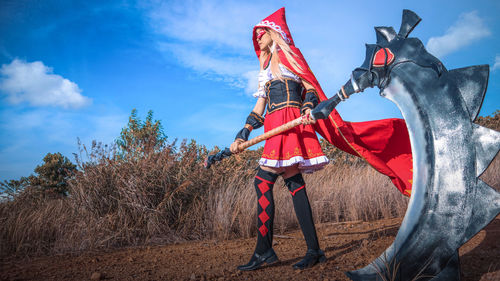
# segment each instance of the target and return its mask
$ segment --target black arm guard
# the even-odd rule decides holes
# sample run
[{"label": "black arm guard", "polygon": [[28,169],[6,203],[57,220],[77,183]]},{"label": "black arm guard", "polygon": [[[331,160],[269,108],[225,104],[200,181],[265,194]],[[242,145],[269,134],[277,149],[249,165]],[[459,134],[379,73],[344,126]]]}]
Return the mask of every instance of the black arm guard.
[{"label": "black arm guard", "polygon": [[241,139],[245,141],[247,141],[249,137],[251,131],[255,128],[260,128],[264,123],[264,118],[260,115],[252,111],[247,118],[246,121],[245,127],[238,132],[235,139]]},{"label": "black arm guard", "polygon": [[312,117],[317,120],[320,119],[326,119],[340,102],[346,100],[352,94],[356,93],[350,79],[334,96],[327,100],[322,102],[315,108],[311,112]]},{"label": "black arm guard", "polygon": [[253,128],[249,130],[260,128],[264,123],[264,118],[260,115],[252,111],[249,115],[246,120],[246,125],[249,125]]},{"label": "black arm guard", "polygon": [[310,89],[306,91],[304,99],[302,105],[301,109],[301,113],[304,114],[305,110],[308,109],[313,109],[318,105],[319,101],[318,95],[315,89]]}]

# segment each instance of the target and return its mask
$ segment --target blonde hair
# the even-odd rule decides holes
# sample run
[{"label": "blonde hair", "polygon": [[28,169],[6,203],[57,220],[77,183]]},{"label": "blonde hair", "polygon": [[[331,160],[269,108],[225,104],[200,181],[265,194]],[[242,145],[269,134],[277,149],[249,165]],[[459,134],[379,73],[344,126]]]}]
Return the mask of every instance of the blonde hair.
[{"label": "blonde hair", "polygon": [[302,74],[303,70],[294,57],[298,57],[284,40],[279,33],[270,28],[266,28],[266,31],[270,36],[273,42],[274,48],[271,48],[268,49],[270,53],[272,49],[271,66],[271,71],[274,77],[278,78],[279,80],[283,81],[283,77],[281,72],[279,66],[280,61],[279,60],[278,49],[281,49],[292,68],[291,70],[297,74]]}]

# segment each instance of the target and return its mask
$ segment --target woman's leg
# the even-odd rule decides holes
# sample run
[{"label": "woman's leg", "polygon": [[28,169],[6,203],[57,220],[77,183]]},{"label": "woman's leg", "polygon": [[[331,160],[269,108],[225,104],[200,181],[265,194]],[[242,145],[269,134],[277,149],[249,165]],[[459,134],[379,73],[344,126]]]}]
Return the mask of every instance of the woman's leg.
[{"label": "woman's leg", "polygon": [[304,180],[301,173],[298,171],[286,171],[284,176],[285,178],[285,183],[291,193],[295,212],[304,236],[308,249],[305,258],[298,263],[294,265],[294,268],[302,269],[310,267],[317,263],[326,261],[324,254],[320,249],[316,231],[313,219],[312,212],[306,191]]},{"label": "woman's leg", "polygon": [[270,263],[276,261],[277,257],[272,248],[273,231],[274,211],[275,213],[274,200],[272,190],[278,175],[279,170],[268,168],[264,169],[260,168],[255,178],[254,183],[257,195],[258,227],[257,240],[257,244],[253,255],[249,263],[237,267],[242,270],[253,270],[258,268],[265,262]]},{"label": "woman's leg", "polygon": [[273,195],[273,187],[275,182],[279,175],[273,171],[268,171],[261,169],[259,169],[254,181],[254,184],[257,195],[258,233],[257,243],[255,251],[256,253],[261,254],[265,253],[268,249],[272,248],[273,230],[275,207]]},{"label": "woman's leg", "polygon": [[289,190],[292,196],[293,203],[296,215],[305,238],[308,249],[319,249],[319,245],[315,228],[312,215],[312,212],[308,198],[305,187],[305,182],[303,178],[301,172],[294,175],[285,179],[285,183]]}]

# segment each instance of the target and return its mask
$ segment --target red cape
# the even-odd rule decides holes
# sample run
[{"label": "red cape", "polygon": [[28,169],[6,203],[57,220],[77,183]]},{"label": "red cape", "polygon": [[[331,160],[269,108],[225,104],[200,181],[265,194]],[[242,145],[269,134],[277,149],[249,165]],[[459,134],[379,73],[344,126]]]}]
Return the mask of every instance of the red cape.
[{"label": "red cape", "polygon": [[[362,122],[349,122],[342,119],[336,110],[333,110],[328,119],[318,120],[314,127],[321,136],[338,148],[346,152],[364,159],[379,172],[388,176],[401,193],[410,196],[412,183],[412,157],[409,137],[406,125],[404,120],[396,118]],[[253,30],[253,40],[256,53],[260,57],[260,49],[256,40],[255,29],[259,27],[271,28],[279,33],[296,55],[296,60],[303,70],[303,74],[297,73],[301,78],[311,84],[317,91],[321,101],[327,100],[326,96],[299,49],[295,46],[286,22],[285,9],[281,8],[255,26]],[[294,69],[280,49],[278,52],[281,63],[290,70]]]}]

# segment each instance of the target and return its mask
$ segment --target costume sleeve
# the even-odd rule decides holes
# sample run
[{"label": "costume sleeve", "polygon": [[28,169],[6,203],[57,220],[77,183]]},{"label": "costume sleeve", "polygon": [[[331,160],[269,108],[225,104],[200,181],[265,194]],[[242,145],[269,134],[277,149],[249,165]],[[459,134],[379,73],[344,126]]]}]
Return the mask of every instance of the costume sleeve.
[{"label": "costume sleeve", "polygon": [[254,93],[253,92],[253,97],[258,98],[267,98],[266,94],[263,87],[259,87],[258,91]]},{"label": "costume sleeve", "polygon": [[253,93],[253,97],[258,98],[267,98],[264,87],[265,83],[271,79],[267,77],[268,75],[268,74],[265,70],[261,70],[259,73],[258,78],[259,86],[257,92]]},{"label": "costume sleeve", "polygon": [[311,109],[311,110],[316,107],[319,102],[319,98],[318,94],[314,88],[306,91],[302,105],[301,109],[301,113],[304,113],[306,109]]}]

